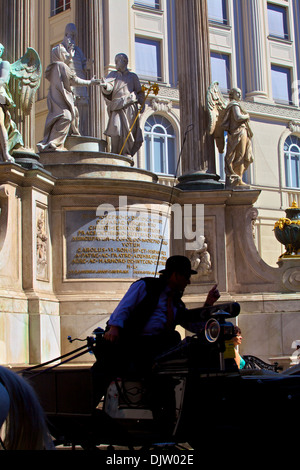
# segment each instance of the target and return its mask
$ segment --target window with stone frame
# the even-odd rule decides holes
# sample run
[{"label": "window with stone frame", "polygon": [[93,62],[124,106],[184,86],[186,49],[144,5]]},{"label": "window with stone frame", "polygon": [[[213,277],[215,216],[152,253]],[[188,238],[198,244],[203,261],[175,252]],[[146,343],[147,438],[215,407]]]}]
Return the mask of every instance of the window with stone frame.
[{"label": "window with stone frame", "polygon": [[207,2],[208,14],[208,18],[209,22],[223,24],[227,25],[228,23],[227,6],[227,4],[226,0],[210,0]]},{"label": "window with stone frame", "polygon": [[70,9],[71,5],[71,0],[51,0],[51,16],[54,16],[68,9]]},{"label": "window with stone frame", "polygon": [[273,99],[276,103],[281,104],[288,105],[293,104],[292,100],[291,77],[291,70],[287,67],[272,64],[271,69],[272,87]]},{"label": "window with stone frame", "polygon": [[142,79],[160,81],[162,80],[161,53],[161,43],[159,40],[136,36],[135,39],[135,71],[138,76]]},{"label": "window with stone frame", "polygon": [[229,55],[216,52],[212,51],[210,55],[211,67],[211,73],[212,81],[217,81],[222,92],[228,93],[231,87],[230,74],[230,57]]},{"label": "window with stone frame", "polygon": [[147,118],[144,128],[144,139],[145,165],[146,169],[152,172],[160,174],[175,175],[176,173],[176,137],[174,127],[167,118],[159,114],[153,114]]},{"label": "window with stone frame", "polygon": [[287,137],[284,143],[284,156],[285,178],[285,183],[286,187],[291,188],[300,188],[300,138],[297,136],[292,134]]},{"label": "window with stone frame", "polygon": [[287,11],[285,7],[271,3],[267,3],[268,18],[269,36],[275,38],[287,40],[289,39],[288,28],[287,15]]},{"label": "window with stone frame", "polygon": [[134,5],[139,7],[152,9],[157,10],[161,9],[160,8],[160,0],[134,0]]}]

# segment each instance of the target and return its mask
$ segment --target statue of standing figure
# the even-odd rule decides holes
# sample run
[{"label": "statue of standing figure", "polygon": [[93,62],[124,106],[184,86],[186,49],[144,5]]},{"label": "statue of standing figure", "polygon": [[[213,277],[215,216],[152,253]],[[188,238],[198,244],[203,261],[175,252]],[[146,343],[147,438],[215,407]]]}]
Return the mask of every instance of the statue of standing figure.
[{"label": "statue of standing figure", "polygon": [[15,161],[11,154],[16,150],[25,150],[22,136],[18,130],[16,125],[11,116],[10,109],[15,107],[14,99],[9,89],[9,84],[11,76],[18,81],[18,91],[21,99],[20,102],[21,109],[26,117],[31,111],[35,94],[40,84],[41,74],[41,64],[39,56],[34,49],[28,48],[24,56],[12,64],[2,59],[4,50],[4,46],[0,43],[0,157],[0,161],[11,162]]},{"label": "statue of standing figure", "polygon": [[227,148],[225,158],[225,172],[229,180],[231,185],[236,185],[240,186],[245,184],[242,179],[249,166],[253,161],[251,138],[253,137],[253,134],[249,124],[250,117],[249,114],[244,111],[240,103],[241,97],[241,90],[238,88],[233,88],[229,94],[230,101],[228,103],[222,124],[223,129],[228,132],[227,143]]},{"label": "statue of standing figure", "polygon": [[[87,60],[81,49],[76,45],[77,37],[77,29],[75,23],[70,23],[66,25],[64,38],[62,43],[71,57],[69,64],[70,69],[81,79],[86,79]],[[88,88],[84,86],[74,86],[73,90],[75,97],[75,105],[77,106],[79,113],[79,127],[81,135],[87,135],[88,112],[89,100]]]},{"label": "statue of standing figure", "polygon": [[100,80],[93,78],[89,80],[80,79],[73,70],[69,67],[71,56],[63,45],[59,44],[52,49],[51,56],[51,63],[47,68],[45,72],[45,77],[50,83],[47,99],[48,113],[46,120],[43,140],[37,144],[38,151],[61,151],[66,150],[65,145],[65,141],[68,135],[80,135],[79,126],[79,114],[75,102],[75,96],[73,91],[73,87],[83,86],[100,85]]},{"label": "statue of standing figure", "polygon": [[116,70],[109,73],[107,77],[101,80],[102,91],[105,97],[109,118],[107,127],[104,134],[111,137],[111,153],[133,156],[139,149],[143,142],[143,136],[137,116],[139,111],[138,104],[142,107],[144,106],[145,96],[138,77],[135,73],[128,71],[128,57],[123,53],[118,53],[115,58]]},{"label": "statue of standing figure", "polygon": [[224,132],[227,131],[227,147],[225,157],[226,186],[231,187],[244,187],[243,176],[253,161],[252,145],[251,141],[253,134],[249,124],[250,118],[249,114],[243,109],[240,102],[241,98],[241,90],[238,88],[232,88],[229,93],[229,103],[224,99],[218,85],[218,82],[213,82],[210,86],[207,93],[207,108],[209,115],[209,133],[214,135],[219,152],[223,154],[225,142]]}]

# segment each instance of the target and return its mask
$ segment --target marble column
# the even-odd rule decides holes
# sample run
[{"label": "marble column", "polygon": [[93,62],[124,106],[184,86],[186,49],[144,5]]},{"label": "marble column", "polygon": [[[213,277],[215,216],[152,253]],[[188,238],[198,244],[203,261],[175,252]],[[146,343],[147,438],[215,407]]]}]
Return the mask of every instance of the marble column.
[{"label": "marble column", "polygon": [[[90,62],[88,66],[90,78],[95,75],[98,79],[104,76],[104,50],[103,27],[103,0],[85,0],[76,2],[76,8],[75,21],[78,33],[78,44]],[[105,117],[105,105],[101,91],[99,87],[94,86],[89,88],[89,113],[87,129],[88,135],[101,139],[104,131]]]},{"label": "marble column", "polygon": [[265,37],[263,21],[264,16],[263,13],[264,4],[259,0],[244,0],[241,3],[243,23],[243,52],[245,59],[245,74],[246,86],[245,95],[247,100],[259,102],[263,101],[264,103],[268,99],[267,88],[267,63],[265,49],[264,50]]},{"label": "marble column", "polygon": [[182,142],[186,131],[191,124],[194,128],[186,135],[185,144],[182,152],[181,161],[182,175],[179,179],[179,187],[195,189],[201,189],[204,183],[206,189],[214,188],[217,183],[218,178],[215,174],[215,155],[213,138],[207,132],[207,114],[205,110],[206,93],[211,81],[209,33],[207,9],[206,1],[200,0],[176,0],[176,16],[178,73],[180,100],[180,115]]}]

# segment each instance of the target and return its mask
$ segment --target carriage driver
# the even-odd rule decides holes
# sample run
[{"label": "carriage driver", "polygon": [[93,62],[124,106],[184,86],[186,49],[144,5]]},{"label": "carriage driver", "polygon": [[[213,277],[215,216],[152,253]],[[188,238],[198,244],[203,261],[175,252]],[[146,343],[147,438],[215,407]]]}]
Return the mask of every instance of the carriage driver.
[{"label": "carriage driver", "polygon": [[[108,320],[107,327],[100,356],[93,367],[94,377],[97,382],[98,398],[103,395],[109,382],[116,376],[120,377],[125,370],[128,374],[128,364],[134,362],[134,371],[139,370],[144,373],[152,364],[153,358],[181,342],[180,334],[175,330],[176,325],[180,325],[189,331],[196,332],[195,325],[202,319],[189,319],[189,311],[182,302],[181,298],[186,287],[190,282],[190,277],[198,272],[192,270],[190,261],[186,256],[176,255],[168,258],[165,267],[158,278],[142,278],[132,284]],[[216,285],[208,293],[204,306],[211,306],[219,299],[220,295]],[[99,380],[101,376],[101,385],[99,391]],[[107,377],[103,382],[103,376]]]},{"label": "carriage driver", "polygon": [[[109,329],[105,334],[105,339],[112,342],[118,341],[121,337],[127,321],[134,323],[132,327],[136,334],[143,336],[143,340],[150,340],[153,345],[151,350],[159,350],[155,352],[167,349],[177,343],[179,338],[175,331],[175,326],[179,324],[187,329],[191,326],[188,321],[187,309],[181,300],[181,298],[186,287],[190,282],[190,276],[197,273],[197,271],[192,270],[190,261],[186,256],[175,255],[167,259],[165,269],[160,271],[161,275],[159,278],[143,278],[133,283],[111,316],[108,322]],[[204,306],[212,306],[220,296],[217,286],[214,286],[208,294]]]}]

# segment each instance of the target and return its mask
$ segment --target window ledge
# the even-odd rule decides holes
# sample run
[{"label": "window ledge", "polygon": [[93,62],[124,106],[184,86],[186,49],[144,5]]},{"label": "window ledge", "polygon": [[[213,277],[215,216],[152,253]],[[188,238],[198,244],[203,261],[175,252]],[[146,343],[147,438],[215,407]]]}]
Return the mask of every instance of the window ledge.
[{"label": "window ledge", "polygon": [[267,37],[269,41],[273,41],[279,43],[285,44],[287,45],[291,45],[294,43],[291,40],[278,37],[270,35],[267,36]]},{"label": "window ledge", "polygon": [[58,21],[59,18],[60,22],[62,18],[65,14],[65,16],[69,16],[71,11],[71,8],[69,8],[59,13],[53,14],[55,15],[50,15],[49,19],[51,23],[52,22]]},{"label": "window ledge", "polygon": [[161,16],[164,12],[162,9],[157,9],[141,5],[133,4],[132,7],[133,10],[136,10],[145,12],[153,14],[156,14]]},{"label": "window ledge", "polygon": [[150,78],[146,78],[137,74],[141,83],[142,84],[147,85],[150,83],[157,83],[159,87],[162,86],[162,87],[166,87],[171,86],[166,82],[162,82],[161,79],[155,78],[156,77]]},{"label": "window ledge", "polygon": [[297,110],[300,109],[293,103],[283,102],[279,100],[276,100],[274,97],[274,102],[276,106],[278,106],[282,108],[286,108],[290,109],[293,108]]},{"label": "window ledge", "polygon": [[209,27],[214,28],[212,27],[217,27],[219,29],[223,29],[227,31],[230,31],[232,29],[231,25],[211,20],[209,20]]},{"label": "window ledge", "polygon": [[152,83],[156,83],[163,86],[164,82],[162,82],[162,78],[160,77],[145,77],[145,76],[138,74],[140,73],[135,72],[137,75],[141,83],[145,84]]}]

